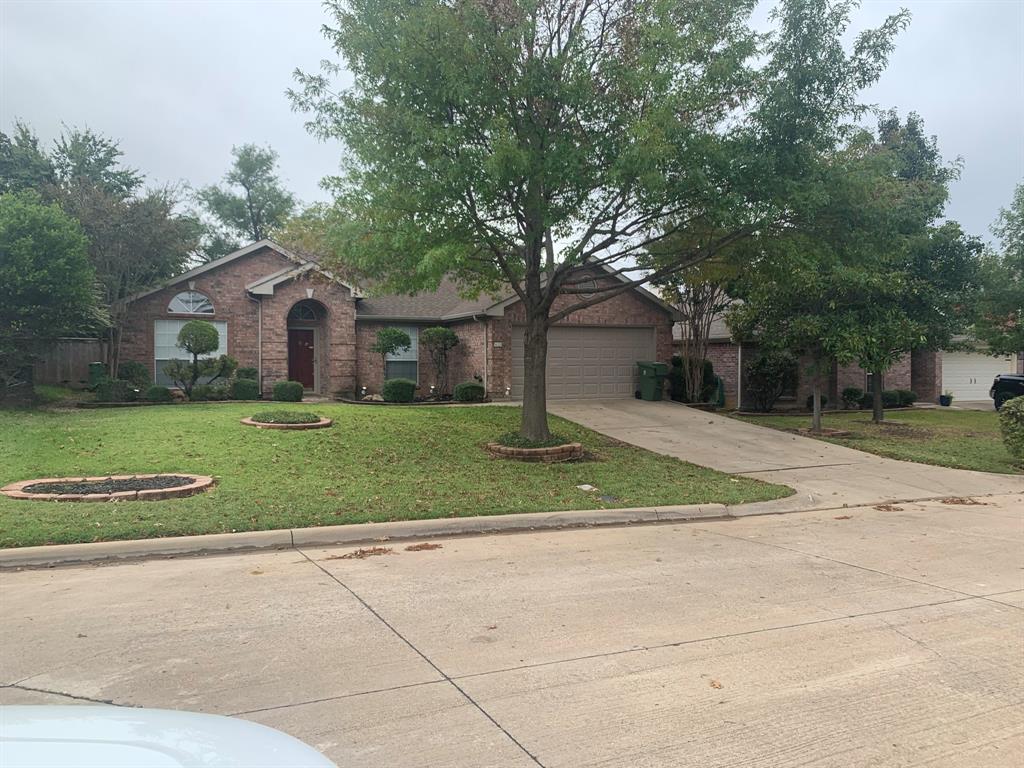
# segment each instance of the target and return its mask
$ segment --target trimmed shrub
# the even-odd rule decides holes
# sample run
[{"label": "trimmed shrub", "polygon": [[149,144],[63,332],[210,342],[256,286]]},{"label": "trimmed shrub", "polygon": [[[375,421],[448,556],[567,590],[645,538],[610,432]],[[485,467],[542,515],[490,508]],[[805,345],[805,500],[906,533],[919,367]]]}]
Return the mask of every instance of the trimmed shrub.
[{"label": "trimmed shrub", "polygon": [[898,399],[898,403],[899,407],[908,407],[914,404],[918,398],[917,394],[910,390],[901,389],[896,391]]},{"label": "trimmed shrub", "polygon": [[171,402],[173,399],[172,393],[168,387],[157,385],[153,385],[148,388],[145,393],[145,400],[151,402]]},{"label": "trimmed shrub", "polygon": [[152,382],[148,367],[143,363],[136,361],[124,361],[118,367],[118,379],[127,381],[134,387],[142,391],[147,389]]},{"label": "trimmed shrub", "polygon": [[893,390],[883,390],[882,397],[883,408],[895,408],[900,406],[900,397],[897,391]]},{"label": "trimmed shrub", "polygon": [[861,407],[863,398],[865,394],[862,389],[855,387],[849,387],[842,390],[841,396],[844,407],[848,409],[855,409]]},{"label": "trimmed shrub", "polygon": [[317,414],[308,412],[279,410],[268,410],[256,414],[251,417],[253,421],[261,423],[280,424],[306,424],[319,422],[322,418]]},{"label": "trimmed shrub", "polygon": [[482,402],[486,396],[486,391],[483,385],[474,381],[459,383],[454,389],[453,394],[453,400],[461,402]]},{"label": "trimmed shrub", "polygon": [[291,381],[283,381],[274,384],[272,392],[272,399],[276,401],[297,402],[302,400],[304,388],[301,382]]},{"label": "trimmed shrub", "polygon": [[231,383],[230,390],[231,399],[238,400],[254,400],[259,398],[260,393],[258,384],[254,379],[238,378]]},{"label": "trimmed shrub", "polygon": [[398,378],[385,380],[381,394],[386,402],[408,403],[413,401],[416,387],[416,382],[408,379]]},{"label": "trimmed shrub", "polygon": [[[807,396],[806,402],[806,406],[808,411],[813,411],[813,394]],[[828,402],[828,396],[822,393],[820,396],[821,408],[824,409]]]},{"label": "trimmed shrub", "polygon": [[745,376],[746,380],[745,392],[754,402],[755,411],[770,412],[779,398],[783,394],[796,388],[799,376],[798,364],[796,358],[788,352],[768,352],[746,366]]},{"label": "trimmed shrub", "polygon": [[96,388],[96,400],[100,402],[132,402],[138,399],[138,391],[134,388],[130,382],[122,379],[114,379],[106,378],[99,382]]},{"label": "trimmed shrub", "polygon": [[238,379],[246,379],[258,381],[259,376],[257,368],[253,367],[238,367],[235,373]]},{"label": "trimmed shrub", "polygon": [[1004,444],[1011,455],[1019,462],[1024,462],[1024,396],[1019,396],[1005,401],[999,412],[999,418]]},{"label": "trimmed shrub", "polygon": [[222,401],[230,399],[230,392],[227,386],[223,385],[202,384],[194,386],[189,399],[196,402],[203,401]]}]

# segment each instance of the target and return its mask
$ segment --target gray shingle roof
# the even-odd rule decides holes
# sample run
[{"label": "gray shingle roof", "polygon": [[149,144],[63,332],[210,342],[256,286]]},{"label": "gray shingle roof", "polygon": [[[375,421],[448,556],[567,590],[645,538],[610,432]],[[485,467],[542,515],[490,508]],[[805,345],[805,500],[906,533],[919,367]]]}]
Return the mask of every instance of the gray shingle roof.
[{"label": "gray shingle roof", "polygon": [[483,294],[474,299],[467,299],[459,295],[458,287],[454,281],[444,278],[436,291],[407,295],[400,294],[382,295],[368,295],[357,303],[357,318],[418,319],[443,320],[475,314],[483,314],[489,307],[502,300]]}]

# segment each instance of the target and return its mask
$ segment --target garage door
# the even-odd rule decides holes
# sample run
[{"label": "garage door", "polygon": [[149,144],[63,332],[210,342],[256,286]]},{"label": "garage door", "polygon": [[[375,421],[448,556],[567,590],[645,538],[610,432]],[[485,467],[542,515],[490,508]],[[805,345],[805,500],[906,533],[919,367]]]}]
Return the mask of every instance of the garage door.
[{"label": "garage door", "polygon": [[944,352],[942,359],[942,392],[951,392],[956,400],[989,400],[989,393],[994,377],[999,373],[1015,372],[1016,366],[1013,358],[995,357],[975,353],[957,352]]},{"label": "garage door", "polygon": [[[635,361],[654,359],[655,340],[654,328],[578,327],[557,326],[550,329],[547,364],[547,394],[550,399],[633,397],[636,387]],[[513,328],[512,343],[512,397],[521,398],[524,384],[524,328]]]}]

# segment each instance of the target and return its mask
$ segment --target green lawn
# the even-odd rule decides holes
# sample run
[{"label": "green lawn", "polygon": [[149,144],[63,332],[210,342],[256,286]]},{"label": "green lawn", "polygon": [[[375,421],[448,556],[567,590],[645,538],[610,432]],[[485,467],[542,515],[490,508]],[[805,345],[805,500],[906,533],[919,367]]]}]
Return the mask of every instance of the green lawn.
[{"label": "green lawn", "polygon": [[[822,438],[828,441],[887,457],[927,464],[1017,475],[1023,471],[1014,461],[1003,445],[996,411],[957,411],[945,409],[916,409],[887,412],[885,421],[880,425],[872,424],[870,412],[824,414],[823,426],[851,431],[851,436]],[[737,417],[754,424],[789,430],[810,427],[810,415],[794,416]]]},{"label": "green lawn", "polygon": [[[66,503],[0,499],[0,547],[381,521],[590,508],[721,502],[730,504],[786,497],[789,488],[729,476],[619,443],[569,422],[553,419],[553,430],[585,445],[593,460],[557,465],[529,464],[492,459],[480,448],[487,440],[516,428],[520,410],[509,407],[438,408],[422,407],[390,408],[333,404],[288,405],[335,419],[333,428],[297,433],[240,426],[239,419],[267,406],[248,404],[175,405],[117,409],[0,411],[0,484],[36,477],[165,472],[213,474],[219,483],[212,491],[190,498],[149,502]],[[582,492],[574,486],[588,482],[600,492]]]}]

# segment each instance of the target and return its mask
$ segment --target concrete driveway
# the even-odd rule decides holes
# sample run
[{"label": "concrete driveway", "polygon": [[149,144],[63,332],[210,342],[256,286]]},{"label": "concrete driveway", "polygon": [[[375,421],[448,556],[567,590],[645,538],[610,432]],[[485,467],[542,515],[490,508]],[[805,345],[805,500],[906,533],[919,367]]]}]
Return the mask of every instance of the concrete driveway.
[{"label": "concrete driveway", "polygon": [[[623,399],[603,401],[554,401],[549,407],[553,413],[620,440],[704,466],[790,486],[798,491],[796,497],[747,507],[747,513],[875,503],[885,501],[1024,492],[1024,477],[976,472],[892,460],[837,445],[752,424],[668,402],[650,402]],[[744,514],[744,507],[735,507],[734,514]]]},{"label": "concrete driveway", "polygon": [[234,714],[284,730],[316,746],[345,768],[528,766],[587,768],[763,766],[929,766],[995,768],[1019,766],[1024,749],[1024,496],[989,497],[983,505],[915,504],[698,523],[565,531],[441,540],[441,548],[411,551],[396,543],[391,554],[347,560],[350,549],[295,550],[0,573],[0,703],[68,703],[92,701]]}]

